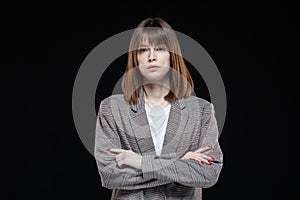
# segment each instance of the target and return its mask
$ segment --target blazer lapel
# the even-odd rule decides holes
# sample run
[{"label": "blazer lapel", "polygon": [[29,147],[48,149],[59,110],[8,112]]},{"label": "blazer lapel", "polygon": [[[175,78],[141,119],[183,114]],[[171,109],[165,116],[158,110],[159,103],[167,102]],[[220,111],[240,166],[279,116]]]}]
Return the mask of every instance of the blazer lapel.
[{"label": "blazer lapel", "polygon": [[[189,114],[185,108],[184,99],[180,99],[171,104],[171,107],[170,114],[167,126],[166,133],[163,145],[162,154],[172,153],[177,152],[181,152],[181,150],[179,144],[183,138],[189,116]],[[183,148],[187,148],[185,147],[189,145],[184,145]]]},{"label": "blazer lapel", "polygon": [[155,154],[155,149],[151,134],[150,127],[148,123],[148,121],[145,108],[143,107],[145,106],[144,101],[144,92],[142,88],[143,87],[140,87],[139,96],[137,104],[130,104],[130,116],[129,120],[133,131],[133,134],[137,143],[139,150],[142,155],[147,153],[148,154]]},{"label": "blazer lapel", "polygon": [[[154,144],[152,139],[151,132],[145,108],[144,97],[144,92],[141,86],[137,104],[130,104],[130,115],[129,119],[133,132],[134,136],[139,148],[140,153],[143,155],[145,154],[156,155],[155,150]],[[162,154],[170,153],[179,151],[178,146],[181,139],[188,120],[189,114],[185,109],[185,105],[183,99],[179,99],[172,103],[171,106],[165,137],[163,145]]]}]

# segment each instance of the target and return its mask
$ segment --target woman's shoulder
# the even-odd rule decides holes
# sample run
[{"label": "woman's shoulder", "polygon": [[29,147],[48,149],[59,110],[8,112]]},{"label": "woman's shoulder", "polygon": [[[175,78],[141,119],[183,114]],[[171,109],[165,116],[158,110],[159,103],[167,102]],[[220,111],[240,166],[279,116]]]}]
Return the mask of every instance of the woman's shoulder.
[{"label": "woman's shoulder", "polygon": [[203,99],[203,98],[192,95],[187,98],[184,98],[184,101],[187,106],[188,104],[190,108],[193,109],[196,107],[204,108],[207,107],[211,107],[211,103],[207,100]]},{"label": "woman's shoulder", "polygon": [[112,95],[111,95],[105,98],[100,102],[102,103],[103,101],[103,104],[108,104],[112,105],[121,104],[126,104],[124,97],[124,94],[114,94]]},{"label": "woman's shoulder", "polygon": [[99,110],[100,110],[104,113],[111,113],[109,114],[119,113],[120,110],[124,111],[127,110],[123,108],[126,108],[128,106],[125,101],[124,96],[123,94],[113,94],[101,100],[100,103]]}]

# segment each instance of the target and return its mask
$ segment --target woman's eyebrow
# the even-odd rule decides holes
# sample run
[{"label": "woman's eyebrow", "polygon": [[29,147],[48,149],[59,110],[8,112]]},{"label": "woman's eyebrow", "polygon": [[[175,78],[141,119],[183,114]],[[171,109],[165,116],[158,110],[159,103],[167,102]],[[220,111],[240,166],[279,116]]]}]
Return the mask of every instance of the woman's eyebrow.
[{"label": "woman's eyebrow", "polygon": [[140,45],[138,46],[140,47],[150,47],[147,45],[142,44]]}]

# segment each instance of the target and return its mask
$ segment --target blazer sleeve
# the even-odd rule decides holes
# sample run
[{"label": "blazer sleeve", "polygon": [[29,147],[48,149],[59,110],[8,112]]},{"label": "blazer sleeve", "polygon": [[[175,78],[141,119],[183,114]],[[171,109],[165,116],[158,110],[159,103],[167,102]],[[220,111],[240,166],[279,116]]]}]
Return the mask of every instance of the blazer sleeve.
[{"label": "blazer sleeve", "polygon": [[211,156],[215,158],[211,165],[205,164],[200,164],[194,160],[184,160],[176,158],[170,159],[163,159],[154,155],[144,155],[142,158],[142,166],[143,176],[148,179],[151,178],[158,179],[164,181],[169,181],[176,182],[183,185],[191,187],[196,187],[207,188],[213,186],[217,182],[223,163],[223,156],[218,140],[219,135],[214,110],[213,104],[209,103],[208,105],[203,107],[201,118],[201,126],[199,129],[200,135],[198,148],[208,146],[212,146],[212,149],[206,152],[206,155]]},{"label": "blazer sleeve", "polygon": [[[100,107],[98,112],[96,124],[95,145],[94,153],[97,165],[101,180],[102,186],[109,189],[118,189],[131,190],[136,189],[149,188],[170,183],[172,181],[166,180],[160,180],[152,178],[146,178],[142,176],[142,171],[134,168],[129,167],[123,168],[119,168],[116,163],[115,158],[116,154],[106,151],[107,148],[121,148],[121,143],[120,138],[117,132],[116,126],[112,116],[111,109],[111,100],[104,100],[100,103]],[[166,157],[175,157],[175,155],[171,154]]]}]

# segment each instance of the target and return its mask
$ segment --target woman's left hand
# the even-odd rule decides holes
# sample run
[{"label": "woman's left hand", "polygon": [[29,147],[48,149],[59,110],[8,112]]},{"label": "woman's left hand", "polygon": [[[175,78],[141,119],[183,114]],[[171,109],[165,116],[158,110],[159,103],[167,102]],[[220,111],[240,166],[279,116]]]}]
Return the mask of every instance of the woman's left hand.
[{"label": "woman's left hand", "polygon": [[117,164],[118,167],[122,168],[128,166],[130,166],[137,169],[141,169],[142,160],[142,156],[136,153],[131,150],[118,149],[114,148],[109,148],[108,151],[113,153],[117,153],[116,157],[115,157]]}]

